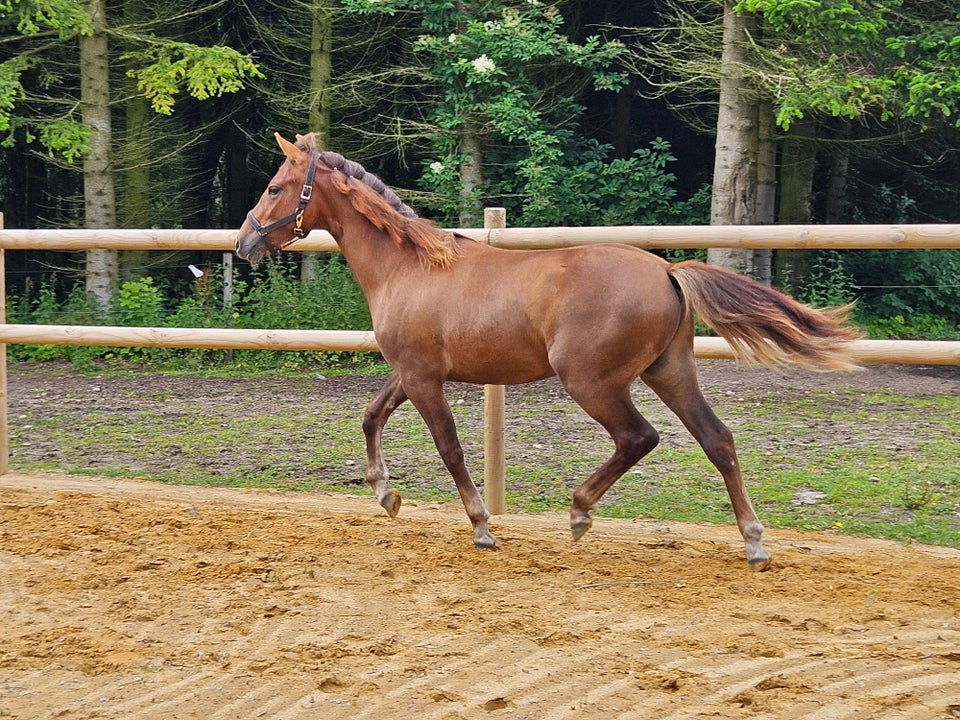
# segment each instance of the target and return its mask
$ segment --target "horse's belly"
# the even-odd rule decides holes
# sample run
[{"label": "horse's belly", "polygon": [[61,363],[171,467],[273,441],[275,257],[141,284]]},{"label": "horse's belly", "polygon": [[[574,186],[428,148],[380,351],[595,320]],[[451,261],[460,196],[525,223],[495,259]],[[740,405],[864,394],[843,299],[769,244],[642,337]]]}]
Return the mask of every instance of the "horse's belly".
[{"label": "horse's belly", "polygon": [[478,344],[474,349],[447,356],[451,358],[448,379],[452,381],[481,384],[504,385],[522,384],[550,377],[556,374],[548,362],[546,351],[532,348],[495,348]]}]

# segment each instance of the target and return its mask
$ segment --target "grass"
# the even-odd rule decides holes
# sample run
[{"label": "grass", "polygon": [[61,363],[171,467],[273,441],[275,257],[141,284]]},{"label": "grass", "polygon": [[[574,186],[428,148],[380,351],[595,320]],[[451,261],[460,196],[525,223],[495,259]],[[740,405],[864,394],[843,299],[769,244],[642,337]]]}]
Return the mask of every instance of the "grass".
[{"label": "grass", "polygon": [[[748,415],[728,407],[725,415],[736,428],[741,464],[759,516],[768,526],[812,530],[832,530],[884,538],[960,547],[960,397],[901,398],[887,393],[841,397],[815,393],[798,401],[770,401],[750,407]],[[731,521],[730,505],[719,477],[696,449],[669,450],[663,464],[670,469],[669,480],[651,482],[643,475],[629,474],[618,483],[620,498],[602,508],[602,514],[618,517],[642,516],[715,523]],[[904,426],[904,434],[894,444],[888,431],[871,438],[870,428]],[[795,498],[799,489],[822,492],[822,501],[804,505]],[[779,448],[763,450],[755,446],[769,444],[771,436],[781,438]],[[831,440],[831,431],[841,428],[841,437]]]},{"label": "grass", "polygon": [[[870,389],[854,388],[711,398],[715,410],[735,432],[744,476],[760,517],[768,527],[825,530],[960,548],[960,398],[948,393],[910,397]],[[293,376],[289,381],[306,389],[295,403],[265,402],[258,395],[237,393],[221,406],[157,383],[143,388],[132,374],[127,393],[106,404],[89,403],[80,391],[63,398],[63,412],[25,413],[10,427],[15,463],[20,469],[55,469],[69,472],[147,477],[165,482],[371,494],[363,478],[365,455],[359,421],[368,395],[321,397],[305,376]],[[532,386],[517,389],[507,403],[507,509],[537,512],[568,509],[572,490],[611,454],[611,441],[566,396]],[[598,515],[731,524],[733,517],[722,479],[673,415],[649,395],[636,398],[641,410],[661,432],[662,444],[615,484],[597,509]],[[407,499],[456,500],[457,493],[418,414],[408,403],[396,412],[385,433],[384,448],[396,486]],[[475,478],[482,478],[482,421],[478,390],[457,389],[450,394],[468,462]],[[821,499],[810,505],[797,502],[798,491],[816,491]],[[51,449],[19,461],[29,446]],[[188,376],[178,380],[187,387],[204,379]]]}]

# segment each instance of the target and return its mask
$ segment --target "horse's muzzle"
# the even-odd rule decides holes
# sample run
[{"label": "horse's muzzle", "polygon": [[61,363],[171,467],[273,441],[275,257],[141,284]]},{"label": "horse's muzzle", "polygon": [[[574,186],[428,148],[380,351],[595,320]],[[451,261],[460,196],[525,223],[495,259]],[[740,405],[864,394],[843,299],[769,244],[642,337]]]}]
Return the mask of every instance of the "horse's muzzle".
[{"label": "horse's muzzle", "polygon": [[256,231],[249,227],[247,222],[243,224],[238,232],[235,244],[235,253],[242,259],[246,260],[252,265],[256,265],[262,260],[266,253],[259,235]]}]

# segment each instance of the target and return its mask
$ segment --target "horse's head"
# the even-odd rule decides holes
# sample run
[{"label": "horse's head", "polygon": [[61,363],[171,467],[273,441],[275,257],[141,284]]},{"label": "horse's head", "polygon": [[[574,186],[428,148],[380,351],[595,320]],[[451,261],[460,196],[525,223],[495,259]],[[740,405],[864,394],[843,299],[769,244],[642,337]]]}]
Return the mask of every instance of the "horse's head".
[{"label": "horse's head", "polygon": [[266,255],[279,250],[296,240],[302,238],[320,222],[319,201],[312,202],[314,177],[320,164],[317,151],[302,148],[276,134],[276,138],[287,159],[267,185],[266,189],[239,229],[236,241],[236,254],[255,265]]}]

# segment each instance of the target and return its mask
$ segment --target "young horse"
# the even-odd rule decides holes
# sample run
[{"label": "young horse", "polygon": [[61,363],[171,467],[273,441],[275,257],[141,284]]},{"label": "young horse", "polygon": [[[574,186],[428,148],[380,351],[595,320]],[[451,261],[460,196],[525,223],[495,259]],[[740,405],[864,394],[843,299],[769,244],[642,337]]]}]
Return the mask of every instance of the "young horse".
[{"label": "young horse", "polygon": [[442,387],[446,381],[517,385],[557,375],[570,396],[613,437],[615,453],[574,492],[570,516],[575,540],[591,527],[591,510],[613,483],[658,444],[658,433],[635,408],[630,395],[631,382],[640,377],[682,421],[723,477],[751,567],[763,569],[771,558],[761,541],[763,528],[754,511],[742,479],[731,432],[717,418],[700,392],[693,350],[695,314],[729,341],[739,357],[773,365],[790,362],[823,369],[850,369],[849,342],[860,334],[844,325],[845,309],[816,311],[745,277],[694,261],[672,264],[643,250],[616,244],[543,251],[511,251],[490,247],[442,229],[417,215],[377,178],[334,152],[318,152],[311,134],[291,143],[276,135],[286,159],[237,234],[236,253],[253,264],[314,228],[325,228],[335,238],[368,302],[379,347],[394,373],[365,411],[363,422],[367,456],[366,477],[389,516],[396,516],[402,500],[392,487],[381,449],[382,429],[393,411],[408,398],[420,412],[461,495],[477,547],[493,548],[495,540],[488,527],[489,514],[467,470],[453,417]]}]

